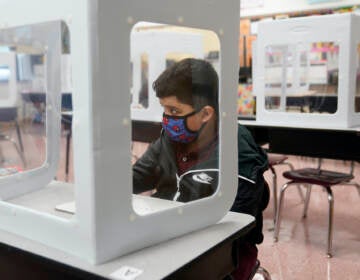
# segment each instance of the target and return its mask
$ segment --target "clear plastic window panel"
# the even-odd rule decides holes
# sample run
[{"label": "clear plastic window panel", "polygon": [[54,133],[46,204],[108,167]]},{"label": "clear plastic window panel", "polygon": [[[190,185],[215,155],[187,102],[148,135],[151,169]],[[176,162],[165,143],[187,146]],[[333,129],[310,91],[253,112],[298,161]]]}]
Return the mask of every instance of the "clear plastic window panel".
[{"label": "clear plastic window panel", "polygon": [[[220,69],[220,41],[213,31],[144,22],[140,22],[133,27],[131,34],[131,87],[130,92],[132,96],[131,110],[142,108],[144,116],[149,113],[149,121],[139,121],[132,116],[132,130],[131,161],[133,165],[133,208],[138,214],[144,215],[159,211],[213,195],[217,187],[219,169],[218,162],[218,122],[217,118],[218,106],[218,76]],[[157,89],[154,83],[163,72],[182,63],[185,64],[163,80]],[[196,59],[201,66],[192,65],[184,63],[187,59]],[[194,97],[194,91],[203,91],[202,97]],[[155,114],[162,116],[157,121],[150,121]],[[216,83],[216,90],[212,93],[211,83]],[[208,66],[215,75],[211,77],[207,71]],[[203,97],[208,94],[212,96],[208,102]],[[158,138],[162,144],[161,153],[159,149]],[[210,119],[204,116],[211,113]],[[146,45],[146,53],[142,50]],[[200,68],[200,73],[195,69]],[[162,95],[158,99],[157,94]],[[148,165],[149,160],[153,163]]]},{"label": "clear plastic window panel", "polygon": [[133,62],[131,62],[131,70],[130,75],[131,87],[132,107],[141,109],[142,108],[148,108],[149,104],[148,103],[149,99],[148,96],[149,86],[148,82],[149,78],[149,59],[148,54],[144,52],[139,56],[140,60],[140,75],[133,76]]},{"label": "clear plastic window panel", "polygon": [[1,140],[0,144],[0,155],[2,176],[10,174],[38,168],[44,164],[46,157],[46,96],[45,92],[46,86],[46,49],[30,37],[38,31],[35,25],[22,27],[6,29],[0,31],[0,134]]},{"label": "clear plastic window panel", "polygon": [[339,45],[334,42],[314,42],[310,43],[304,43],[284,45],[270,45],[265,48],[265,105],[267,110],[278,111],[306,113],[327,113],[331,114],[337,111],[338,74],[339,70]]},{"label": "clear plastic window panel", "polygon": [[[52,132],[50,138],[47,126],[50,114],[54,123],[49,125],[59,124],[59,128],[61,140],[58,149],[59,154],[58,171],[53,176],[54,180],[61,181],[73,181],[71,143],[72,99],[71,63],[70,58],[70,34],[66,24],[58,22],[57,27],[61,25],[61,38],[56,38],[52,30],[54,23],[41,23],[5,29],[0,30],[0,179],[19,173],[35,171],[48,164],[49,154],[55,151],[49,148],[49,144],[57,134]],[[53,41],[62,41],[61,60],[49,63],[50,57],[46,42]],[[61,92],[49,93],[49,79],[61,81]],[[18,197],[8,201],[11,203],[21,204],[22,198]],[[61,74],[57,76],[57,72],[51,67],[59,67]],[[53,204],[52,212],[60,216],[65,216],[59,212],[54,212],[55,206]],[[73,200],[73,197],[69,198],[65,200]]]},{"label": "clear plastic window panel", "polygon": [[288,90],[292,86],[293,72],[294,55],[294,51],[291,46],[285,45],[272,45],[266,47],[265,52],[265,92],[266,108],[271,110],[275,110],[284,109],[285,105],[284,101]]}]

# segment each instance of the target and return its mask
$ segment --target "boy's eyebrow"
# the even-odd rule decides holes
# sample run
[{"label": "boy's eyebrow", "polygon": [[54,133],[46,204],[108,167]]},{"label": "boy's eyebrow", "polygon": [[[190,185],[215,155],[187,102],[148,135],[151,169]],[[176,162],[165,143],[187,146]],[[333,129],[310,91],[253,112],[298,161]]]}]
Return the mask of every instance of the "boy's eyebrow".
[{"label": "boy's eyebrow", "polygon": [[175,106],[169,105],[164,105],[166,106],[161,106],[170,110],[175,110],[179,112],[181,112],[181,108]]}]

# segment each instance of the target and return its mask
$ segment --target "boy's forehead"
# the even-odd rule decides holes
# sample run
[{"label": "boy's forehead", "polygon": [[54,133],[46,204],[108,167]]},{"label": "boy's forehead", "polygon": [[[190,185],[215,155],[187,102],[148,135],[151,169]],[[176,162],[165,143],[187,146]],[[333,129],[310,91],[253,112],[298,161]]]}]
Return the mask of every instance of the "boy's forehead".
[{"label": "boy's forehead", "polygon": [[181,102],[176,96],[169,96],[160,98],[159,99],[160,104],[164,107],[173,107],[184,108],[186,107],[193,108],[192,106],[186,103]]},{"label": "boy's forehead", "polygon": [[183,104],[184,103],[180,102],[178,98],[174,95],[170,96],[159,98],[160,102],[161,105],[164,106],[174,106]]}]

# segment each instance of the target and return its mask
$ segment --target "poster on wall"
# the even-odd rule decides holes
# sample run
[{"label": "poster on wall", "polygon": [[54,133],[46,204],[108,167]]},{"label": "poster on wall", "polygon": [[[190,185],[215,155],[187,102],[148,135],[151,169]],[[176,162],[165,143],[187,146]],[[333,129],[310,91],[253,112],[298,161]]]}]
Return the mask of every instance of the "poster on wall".
[{"label": "poster on wall", "polygon": [[264,0],[241,0],[240,3],[240,9],[244,9],[255,8],[263,7],[264,5]]}]

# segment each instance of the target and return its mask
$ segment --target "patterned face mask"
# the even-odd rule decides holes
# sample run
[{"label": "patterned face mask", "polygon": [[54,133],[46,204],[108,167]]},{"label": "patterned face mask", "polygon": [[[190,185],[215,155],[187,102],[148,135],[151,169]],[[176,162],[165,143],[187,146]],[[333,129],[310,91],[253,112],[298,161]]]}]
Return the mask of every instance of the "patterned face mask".
[{"label": "patterned face mask", "polygon": [[176,142],[185,143],[189,143],[193,141],[197,138],[200,131],[201,131],[201,127],[198,131],[193,131],[188,128],[187,125],[187,118],[195,114],[200,111],[194,111],[184,116],[174,116],[166,115],[164,112],[163,117],[162,126],[165,131],[171,139],[172,140]]}]

